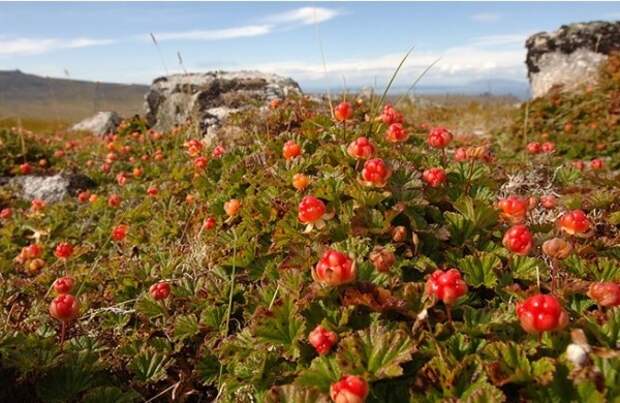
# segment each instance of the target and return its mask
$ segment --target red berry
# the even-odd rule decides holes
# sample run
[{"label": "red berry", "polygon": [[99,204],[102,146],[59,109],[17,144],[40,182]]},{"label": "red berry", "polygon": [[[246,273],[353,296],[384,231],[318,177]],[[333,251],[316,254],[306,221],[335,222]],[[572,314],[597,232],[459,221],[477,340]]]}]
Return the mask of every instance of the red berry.
[{"label": "red berry", "polygon": [[219,145],[215,147],[212,153],[212,156],[215,158],[220,158],[224,155],[225,151],[224,147],[221,145]]},{"label": "red berry", "polygon": [[187,152],[190,157],[195,157],[199,155],[202,150],[203,146],[203,145],[200,141],[196,139],[193,139],[188,141],[184,144],[187,149]]},{"label": "red berry", "polygon": [[90,196],[90,192],[86,191],[85,191],[78,193],[78,201],[81,203],[85,203],[89,200]]},{"label": "red berry", "polygon": [[293,177],[292,183],[294,188],[299,191],[303,191],[309,184],[310,183],[310,179],[305,175],[301,173],[296,173]]},{"label": "red berry", "polygon": [[568,212],[561,216],[558,220],[558,225],[560,229],[567,233],[571,235],[583,235],[590,231],[592,225],[587,216],[582,210],[577,209],[572,211]]},{"label": "red berry", "polygon": [[119,186],[124,186],[126,183],[127,182],[127,178],[123,172],[120,172],[116,177],[117,182]]},{"label": "red berry", "polygon": [[208,230],[214,229],[215,228],[217,223],[215,218],[213,217],[208,217],[204,220],[203,224],[204,228]]},{"label": "red berry", "polygon": [[527,333],[541,333],[541,332],[558,330],[564,327],[568,322],[568,316],[557,299],[551,295],[536,294],[516,304],[516,312],[522,327]]},{"label": "red berry", "polygon": [[555,144],[552,142],[546,142],[542,144],[541,148],[543,153],[553,153],[555,150]]},{"label": "red berry", "polygon": [[369,391],[368,383],[362,377],[351,375],[345,375],[337,382],[331,385],[330,390],[330,396],[334,403],[364,403]]},{"label": "red berry", "polygon": [[349,119],[352,115],[352,107],[350,103],[348,102],[342,102],[334,108],[334,115],[336,119],[337,120],[343,122]]},{"label": "red berry", "polygon": [[38,258],[42,255],[43,251],[43,247],[40,245],[35,243],[27,246],[23,248],[21,252],[26,260],[31,259]]},{"label": "red berry", "polygon": [[462,162],[468,160],[468,156],[467,151],[464,147],[460,147],[455,151],[454,156],[454,160],[457,161]]},{"label": "red berry", "polygon": [[10,219],[12,215],[12,209],[10,208],[2,208],[4,209],[0,210],[0,219]]},{"label": "red berry", "polygon": [[116,241],[122,241],[126,237],[128,228],[127,225],[122,224],[115,227],[114,228],[112,232],[112,239]]},{"label": "red berry", "polygon": [[435,167],[436,168],[431,168],[424,171],[422,175],[422,179],[431,187],[437,187],[444,183],[447,178],[445,171],[441,168]]},{"label": "red berry", "polygon": [[155,187],[149,187],[147,190],[147,192],[148,196],[153,198],[156,197],[159,192],[159,190]]},{"label": "red berry", "polygon": [[66,259],[70,257],[73,253],[74,249],[72,245],[66,242],[60,242],[56,247],[55,252],[55,256],[61,259]]},{"label": "red berry", "polygon": [[298,218],[300,222],[307,224],[315,222],[321,220],[325,214],[326,210],[325,204],[319,199],[313,196],[305,196],[301,201],[298,207]]},{"label": "red berry", "polygon": [[241,207],[241,202],[237,199],[231,199],[225,203],[224,204],[223,208],[224,208],[226,214],[230,217],[237,215]]},{"label": "red berry", "polygon": [[407,140],[409,136],[405,129],[403,127],[401,123],[392,123],[387,130],[385,134],[387,140],[394,143],[403,142]]},{"label": "red berry", "polygon": [[590,163],[590,165],[591,169],[596,170],[598,170],[603,169],[604,165],[603,161],[600,159],[593,159]]},{"label": "red berry", "polygon": [[49,307],[49,312],[52,317],[60,321],[65,322],[69,321],[75,317],[78,313],[79,309],[78,301],[73,295],[69,294],[62,294],[53,299]]},{"label": "red berry", "polygon": [[403,117],[401,113],[395,110],[393,106],[388,104],[384,106],[383,112],[381,116],[382,121],[387,125],[391,125],[395,123],[399,123],[399,124],[403,122]]},{"label": "red berry", "polygon": [[196,158],[193,163],[195,168],[199,170],[202,170],[206,168],[208,164],[208,159],[202,156],[200,156]]},{"label": "red berry", "polygon": [[70,293],[74,286],[74,280],[72,277],[66,276],[56,279],[53,285],[54,290],[59,294],[66,294]]},{"label": "red berry", "polygon": [[156,300],[161,300],[165,299],[169,296],[171,288],[170,287],[169,283],[165,282],[160,282],[155,284],[154,284],[150,287],[149,292],[152,298]]},{"label": "red berry", "polygon": [[426,290],[427,294],[443,301],[447,305],[452,305],[462,296],[466,294],[468,290],[467,284],[462,280],[460,272],[456,268],[451,268],[445,271],[436,270],[427,281],[426,286]]},{"label": "red berry", "polygon": [[46,203],[44,200],[40,199],[36,198],[38,199],[33,199],[31,202],[31,209],[35,212],[39,212],[45,209],[46,205]]},{"label": "red berry", "polygon": [[579,160],[574,160],[576,161],[572,161],[571,165],[572,164],[574,168],[580,171],[581,171],[585,168],[585,164],[583,161]]},{"label": "red berry", "polygon": [[366,161],[362,171],[362,178],[365,185],[369,186],[384,187],[387,183],[388,180],[391,175],[391,170],[382,159],[377,158]]},{"label": "red berry", "polygon": [[538,142],[531,142],[527,144],[527,149],[528,153],[533,154],[538,154],[542,152],[542,147],[540,143]]},{"label": "red berry", "polygon": [[542,205],[545,209],[552,209],[556,207],[556,200],[555,196],[551,195],[544,195],[540,197],[540,201]]},{"label": "red berry", "polygon": [[430,129],[427,142],[431,147],[436,148],[445,148],[452,140],[452,135],[446,128],[440,127]]},{"label": "red berry", "polygon": [[24,163],[19,166],[20,173],[26,175],[31,173],[32,172],[32,168],[29,163]]},{"label": "red berry", "polygon": [[524,256],[528,254],[531,249],[533,245],[533,239],[532,235],[529,230],[525,225],[520,224],[512,227],[506,232],[503,238],[503,244],[505,248],[518,255]]},{"label": "red berry", "polygon": [[121,202],[121,198],[120,196],[116,194],[113,194],[109,196],[108,201],[108,205],[115,208],[119,206]]},{"label": "red berry", "polygon": [[620,305],[620,284],[613,282],[599,282],[597,283],[592,283],[589,288],[588,292],[588,296],[592,299],[596,301],[598,305],[606,307],[612,307]]},{"label": "red berry", "polygon": [[373,155],[375,151],[375,147],[373,143],[369,141],[367,137],[359,137],[350,144],[347,149],[347,153],[352,157],[358,159],[368,159]]},{"label": "red berry", "polygon": [[499,201],[498,206],[501,211],[501,216],[510,222],[515,223],[520,223],[524,221],[528,211],[529,207],[529,200],[525,198],[517,197],[519,196],[512,195],[505,199]]},{"label": "red berry", "polygon": [[298,144],[293,140],[289,140],[284,144],[282,152],[283,156],[286,160],[290,160],[302,154],[301,146]]},{"label": "red berry", "polygon": [[336,286],[349,283],[355,281],[357,272],[355,264],[350,257],[345,254],[332,249],[327,249],[311,273],[314,280],[322,284],[332,286]]},{"label": "red berry", "polygon": [[328,353],[336,342],[337,342],[338,338],[337,334],[324,328],[319,325],[309,334],[308,339],[309,343],[314,347],[317,352],[321,355]]}]

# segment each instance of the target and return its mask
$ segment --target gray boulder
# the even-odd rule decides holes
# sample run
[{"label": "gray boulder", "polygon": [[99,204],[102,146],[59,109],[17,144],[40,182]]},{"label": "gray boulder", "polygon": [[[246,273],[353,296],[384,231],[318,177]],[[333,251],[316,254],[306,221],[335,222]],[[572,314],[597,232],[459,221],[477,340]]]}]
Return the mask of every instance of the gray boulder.
[{"label": "gray boulder", "polygon": [[156,130],[163,131],[168,131],[177,125],[191,123],[203,134],[221,126],[223,122],[230,114],[241,110],[251,105],[259,105],[276,98],[282,98],[294,93],[301,94],[300,86],[291,79],[272,74],[250,71],[228,72],[217,71],[204,73],[178,74],[161,77],[154,80],[145,98],[145,106],[147,123]]},{"label": "gray boulder", "polygon": [[607,60],[607,55],[614,51],[620,51],[620,21],[612,22],[596,21],[587,23],[578,23],[561,26],[557,31],[538,33],[528,38],[526,42],[527,53],[526,62],[533,97],[539,97],[545,95],[552,87],[560,85],[565,90],[573,90],[584,84],[597,82],[600,65]]},{"label": "gray boulder", "polygon": [[36,198],[41,199],[49,203],[58,202],[69,196],[73,196],[82,190],[93,188],[96,184],[92,179],[82,174],[70,173],[63,173],[50,176],[45,176],[27,175],[10,178],[1,178],[0,185],[4,185],[17,188],[21,198],[31,201]]},{"label": "gray boulder", "polygon": [[81,131],[90,132],[98,136],[102,136],[114,132],[121,121],[120,116],[115,112],[99,112],[94,115],[72,126],[70,130],[75,131]]}]

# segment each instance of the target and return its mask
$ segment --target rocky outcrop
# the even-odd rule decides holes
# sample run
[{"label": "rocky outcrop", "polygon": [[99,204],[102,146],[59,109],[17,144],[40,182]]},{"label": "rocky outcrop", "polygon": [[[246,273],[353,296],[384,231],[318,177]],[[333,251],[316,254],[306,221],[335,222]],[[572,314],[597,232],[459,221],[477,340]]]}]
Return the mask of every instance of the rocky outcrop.
[{"label": "rocky outcrop", "polygon": [[177,74],[158,78],[154,80],[149,91],[145,97],[146,118],[149,125],[157,130],[164,131],[170,130],[176,125],[188,123],[194,124],[204,135],[211,130],[220,126],[229,115],[250,105],[260,105],[272,99],[285,97],[293,93],[301,93],[299,85],[291,79],[272,74],[261,73],[253,71],[225,72],[218,71],[205,73]]},{"label": "rocky outcrop", "polygon": [[71,127],[71,131],[82,131],[89,132],[98,136],[103,136],[114,132],[121,121],[120,116],[115,112],[98,112],[93,116],[83,120]]},{"label": "rocky outcrop", "polygon": [[92,179],[82,174],[70,173],[63,173],[50,176],[45,176],[27,175],[10,178],[0,178],[0,185],[8,186],[17,188],[21,198],[28,200],[32,200],[36,198],[41,199],[49,203],[58,202],[69,196],[72,196],[81,190],[92,188],[97,184]]},{"label": "rocky outcrop", "polygon": [[614,22],[597,21],[588,23],[579,23],[561,26],[557,31],[537,33],[526,40],[527,55],[526,60],[531,89],[533,97],[538,97],[547,93],[552,87],[560,85],[564,90],[572,90],[584,84],[597,82],[600,63],[607,61],[607,55],[615,51],[620,51],[620,21]]}]

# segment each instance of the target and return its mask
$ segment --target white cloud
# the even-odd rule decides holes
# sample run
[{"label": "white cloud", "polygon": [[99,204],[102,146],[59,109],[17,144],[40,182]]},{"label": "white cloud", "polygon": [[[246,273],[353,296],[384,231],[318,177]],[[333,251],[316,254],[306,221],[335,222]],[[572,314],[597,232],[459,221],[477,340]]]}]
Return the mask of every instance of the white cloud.
[{"label": "white cloud", "polygon": [[194,30],[190,31],[155,33],[155,36],[158,41],[175,40],[193,40],[210,41],[248,37],[261,36],[269,33],[273,30],[273,25],[252,25],[211,30]]},{"label": "white cloud", "polygon": [[472,15],[470,17],[473,21],[480,22],[496,22],[500,20],[501,19],[501,15],[494,13],[480,13]]},{"label": "white cloud", "polygon": [[270,22],[280,24],[299,24],[308,25],[327,21],[341,14],[338,10],[330,9],[319,7],[305,7],[282,13],[272,15],[265,18],[264,20]]},{"label": "white cloud", "polygon": [[72,49],[113,44],[114,40],[107,39],[79,38],[66,39],[54,38],[14,38],[0,37],[0,56],[6,56],[11,55],[15,56],[22,55],[32,55],[39,54],[61,49]]},{"label": "white cloud", "polygon": [[482,36],[472,38],[472,46],[483,47],[500,46],[504,46],[517,45],[523,47],[527,38],[536,32],[529,32],[527,33],[505,34]]}]

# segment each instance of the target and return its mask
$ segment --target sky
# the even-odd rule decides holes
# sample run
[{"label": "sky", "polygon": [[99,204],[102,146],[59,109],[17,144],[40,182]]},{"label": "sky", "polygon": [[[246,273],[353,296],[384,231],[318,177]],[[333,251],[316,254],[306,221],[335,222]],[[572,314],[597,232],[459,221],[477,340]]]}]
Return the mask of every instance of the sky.
[{"label": "sky", "polygon": [[[122,3],[5,3],[0,3],[0,70],[18,70],[39,75],[99,81],[146,84],[167,72],[256,69],[292,77],[305,88],[350,88],[385,84],[409,48],[415,47],[398,76],[397,85],[412,83],[429,66],[440,59],[421,80],[421,84],[457,86],[473,81],[502,79],[526,81],[524,40],[532,33],[557,29],[561,24],[594,20],[620,20],[620,2],[584,3],[469,2],[413,3],[292,2]],[[151,32],[156,37],[159,49],[152,43]]]}]

